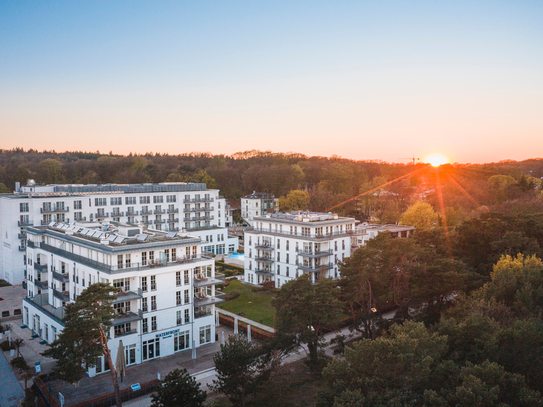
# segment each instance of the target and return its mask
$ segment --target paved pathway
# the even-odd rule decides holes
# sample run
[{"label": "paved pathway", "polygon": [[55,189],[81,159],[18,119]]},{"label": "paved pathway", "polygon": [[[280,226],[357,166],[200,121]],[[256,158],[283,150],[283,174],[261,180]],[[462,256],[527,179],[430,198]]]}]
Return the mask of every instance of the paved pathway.
[{"label": "paved pathway", "polygon": [[1,379],[0,388],[0,407],[12,407],[17,406],[19,401],[24,397],[24,392],[23,390],[5,357],[2,355],[0,358],[0,375]]},{"label": "paved pathway", "polygon": [[217,311],[222,314],[233,318],[237,318],[239,322],[240,321],[252,326],[260,329],[267,332],[274,333],[275,329],[249,319],[238,315],[236,314],[222,309],[216,308],[216,312]]}]

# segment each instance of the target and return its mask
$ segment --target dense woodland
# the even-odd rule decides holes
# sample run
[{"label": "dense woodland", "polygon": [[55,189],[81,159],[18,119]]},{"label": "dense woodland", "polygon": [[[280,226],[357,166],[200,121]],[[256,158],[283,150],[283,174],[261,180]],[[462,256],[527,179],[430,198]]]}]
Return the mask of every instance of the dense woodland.
[{"label": "dense woodland", "polygon": [[[534,207],[541,208],[540,191],[540,180],[543,175],[543,159],[535,159],[518,162],[511,161],[480,165],[442,166],[439,172],[425,165],[396,164],[349,160],[338,157],[309,157],[302,154],[255,151],[240,152],[230,156],[205,153],[194,153],[179,155],[156,154],[130,155],[126,156],[86,152],[40,152],[33,150],[0,150],[0,186],[3,192],[13,191],[15,182],[25,183],[30,178],[40,184],[53,183],[140,183],[174,181],[205,182],[211,188],[218,188],[233,206],[238,206],[240,197],[253,191],[268,192],[284,198],[292,191],[301,190],[307,196],[305,209],[324,211],[344,202],[334,210],[342,214],[355,216],[359,219],[383,223],[397,222],[408,207],[417,200],[427,201],[439,214],[439,222],[454,225],[487,209],[504,213],[533,211]],[[287,200],[282,209],[298,209],[297,205],[290,205]],[[356,201],[350,199],[367,191],[372,191]]]}]

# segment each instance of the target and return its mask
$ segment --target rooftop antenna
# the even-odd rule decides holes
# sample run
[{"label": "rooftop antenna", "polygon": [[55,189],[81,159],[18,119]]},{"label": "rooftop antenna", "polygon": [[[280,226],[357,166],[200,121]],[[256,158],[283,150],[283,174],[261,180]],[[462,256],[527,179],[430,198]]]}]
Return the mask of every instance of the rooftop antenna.
[{"label": "rooftop antenna", "polygon": [[400,158],[398,159],[404,160],[408,160],[412,161],[412,165],[416,165],[416,161],[420,161],[420,158],[416,158],[413,154],[413,157],[409,158]]}]

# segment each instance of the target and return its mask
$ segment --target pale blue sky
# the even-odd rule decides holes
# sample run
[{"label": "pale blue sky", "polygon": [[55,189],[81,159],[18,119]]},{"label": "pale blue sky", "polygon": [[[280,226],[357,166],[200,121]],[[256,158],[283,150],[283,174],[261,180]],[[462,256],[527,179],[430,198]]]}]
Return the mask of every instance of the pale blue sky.
[{"label": "pale blue sky", "polygon": [[440,151],[460,162],[479,162],[543,156],[543,1],[474,1],[436,2],[380,1],[336,2],[110,2],[102,1],[48,2],[3,1],[0,5],[0,148],[16,147],[63,150],[97,150],[121,153],[153,151],[175,153],[202,151],[227,154],[250,149],[299,152],[311,155],[339,155],[350,158],[396,160],[402,157]]}]

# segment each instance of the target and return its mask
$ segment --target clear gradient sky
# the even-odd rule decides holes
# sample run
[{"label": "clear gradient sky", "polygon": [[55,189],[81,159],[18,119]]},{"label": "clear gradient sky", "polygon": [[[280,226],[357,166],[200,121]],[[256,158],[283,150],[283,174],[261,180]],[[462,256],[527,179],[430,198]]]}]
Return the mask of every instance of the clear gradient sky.
[{"label": "clear gradient sky", "polygon": [[326,2],[196,1],[5,1],[0,2],[0,148],[22,148],[95,151],[121,153],[165,152],[174,154],[197,151],[228,154],[254,149],[328,156],[334,154],[353,159],[378,159],[400,162],[399,158],[442,152],[459,162],[482,162],[543,157],[543,1],[330,1]]}]

